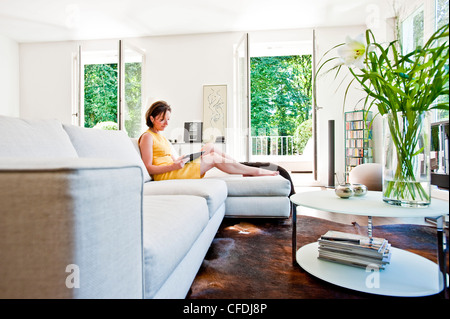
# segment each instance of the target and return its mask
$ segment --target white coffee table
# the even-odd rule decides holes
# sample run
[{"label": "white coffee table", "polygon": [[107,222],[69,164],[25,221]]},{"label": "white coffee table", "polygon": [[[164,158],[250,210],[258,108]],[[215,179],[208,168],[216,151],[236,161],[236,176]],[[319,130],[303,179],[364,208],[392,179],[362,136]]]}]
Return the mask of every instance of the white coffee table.
[{"label": "white coffee table", "polygon": [[426,296],[441,293],[446,294],[447,276],[443,276],[446,272],[446,254],[443,248],[444,238],[443,221],[445,216],[449,211],[448,201],[433,199],[429,207],[425,208],[409,208],[390,205],[382,201],[382,193],[370,191],[363,197],[352,197],[348,199],[342,199],[335,195],[334,190],[326,190],[294,194],[290,197],[295,209],[296,205],[329,212],[369,216],[369,233],[371,233],[371,217],[437,217],[438,259],[438,264],[416,254],[393,247],[391,261],[384,270],[377,271],[358,268],[318,259],[318,242],[308,244],[297,250],[297,225],[296,209],[293,210],[293,231],[292,235],[293,261],[298,263],[305,271],[325,281],[347,288],[368,293],[393,296]]}]

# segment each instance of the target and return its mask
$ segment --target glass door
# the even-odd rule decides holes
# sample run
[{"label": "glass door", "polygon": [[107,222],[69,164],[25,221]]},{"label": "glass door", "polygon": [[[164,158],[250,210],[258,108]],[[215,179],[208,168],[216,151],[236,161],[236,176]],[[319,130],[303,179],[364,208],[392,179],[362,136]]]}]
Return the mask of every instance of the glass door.
[{"label": "glass door", "polygon": [[120,63],[119,74],[119,129],[122,129],[126,131],[130,137],[139,137],[142,131],[145,110],[143,110],[143,75],[145,59],[145,52],[129,43],[120,40],[119,45],[119,59]]},{"label": "glass door", "polygon": [[252,34],[250,45],[251,50],[250,59],[250,131],[251,135],[250,144],[250,162],[268,162],[275,163],[293,173],[311,174],[317,180],[316,158],[315,154],[317,150],[316,135],[316,121],[315,90],[313,83],[314,65],[314,37],[313,30],[304,30],[300,31],[280,31],[275,33],[263,32]]}]

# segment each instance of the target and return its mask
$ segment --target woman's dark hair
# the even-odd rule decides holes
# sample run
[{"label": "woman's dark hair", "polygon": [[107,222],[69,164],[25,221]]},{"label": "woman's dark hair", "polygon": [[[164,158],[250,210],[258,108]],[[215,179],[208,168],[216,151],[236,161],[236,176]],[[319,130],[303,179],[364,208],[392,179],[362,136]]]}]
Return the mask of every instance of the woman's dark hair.
[{"label": "woman's dark hair", "polygon": [[171,107],[164,101],[158,101],[153,103],[147,111],[146,114],[146,123],[149,128],[153,128],[153,124],[150,118],[151,117],[155,118],[162,113],[164,117],[167,111],[171,112]]}]

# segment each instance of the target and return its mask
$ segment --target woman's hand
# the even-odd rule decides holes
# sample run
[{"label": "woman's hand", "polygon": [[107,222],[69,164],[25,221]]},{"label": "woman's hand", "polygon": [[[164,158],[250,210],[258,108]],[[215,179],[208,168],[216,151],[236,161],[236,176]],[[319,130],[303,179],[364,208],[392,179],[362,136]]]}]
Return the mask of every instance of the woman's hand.
[{"label": "woman's hand", "polygon": [[182,169],[188,160],[188,158],[184,158],[184,156],[182,156],[177,159],[176,159],[172,165],[174,170]]}]

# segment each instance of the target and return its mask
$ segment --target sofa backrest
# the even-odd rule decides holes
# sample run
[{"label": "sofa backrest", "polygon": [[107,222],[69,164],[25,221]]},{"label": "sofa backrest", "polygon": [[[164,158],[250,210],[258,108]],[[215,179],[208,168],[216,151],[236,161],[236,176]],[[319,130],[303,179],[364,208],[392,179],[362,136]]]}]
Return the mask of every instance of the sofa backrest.
[{"label": "sofa backrest", "polygon": [[0,157],[50,158],[59,158],[64,157],[71,158],[78,157],[77,153],[65,131],[63,129],[61,123],[55,120],[25,119],[4,116],[0,116]]},{"label": "sofa backrest", "polygon": [[127,161],[134,164],[141,166],[144,176],[144,182],[147,182],[151,180],[150,176],[141,158],[140,154],[136,149],[131,140],[124,131],[111,131],[80,127],[72,125],[63,124],[63,128],[67,133],[79,157],[98,158],[107,158]]},{"label": "sofa backrest", "polygon": [[122,160],[139,165],[142,169],[145,183],[151,179],[139,153],[136,149],[131,140],[124,131],[107,131],[96,129],[84,128],[72,125],[63,125],[56,120],[32,119],[26,119],[3,116],[0,116],[0,158],[4,157],[29,158],[74,158],[78,157],[97,158],[105,158],[118,160]]}]

